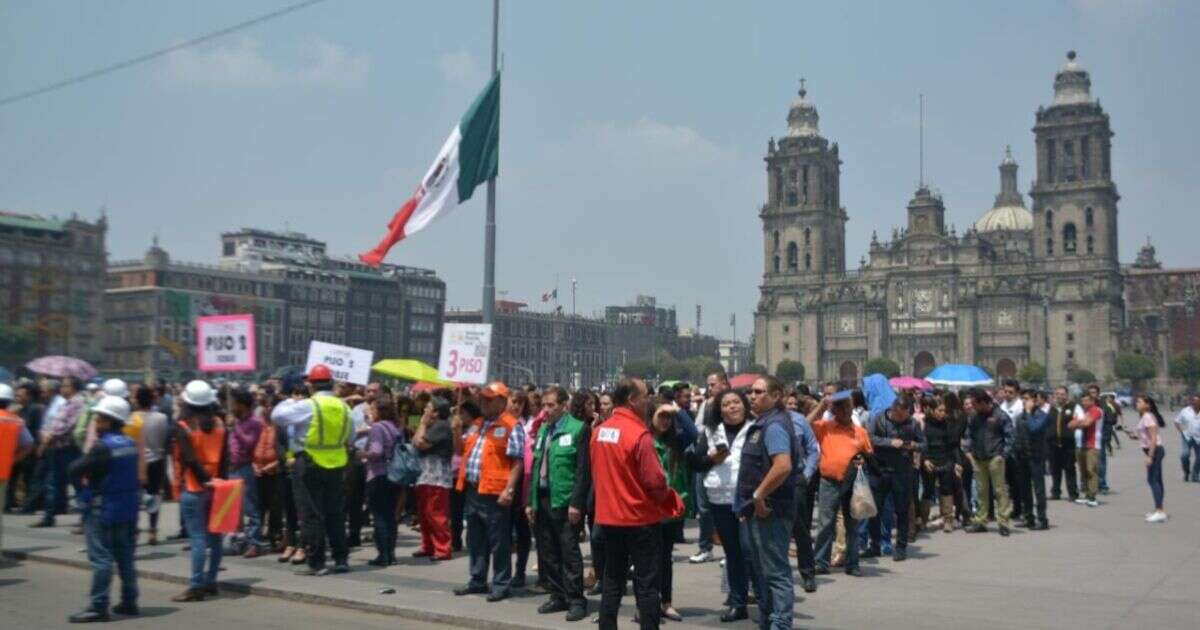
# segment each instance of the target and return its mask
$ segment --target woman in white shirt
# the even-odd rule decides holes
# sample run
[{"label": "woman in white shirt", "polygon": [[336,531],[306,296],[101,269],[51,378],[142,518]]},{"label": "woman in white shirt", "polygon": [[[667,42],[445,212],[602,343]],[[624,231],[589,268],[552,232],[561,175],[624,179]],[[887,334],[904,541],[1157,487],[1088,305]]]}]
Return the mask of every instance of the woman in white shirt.
[{"label": "woman in white shirt", "polygon": [[1144,394],[1136,399],[1136,408],[1140,416],[1140,421],[1136,427],[1136,437],[1140,442],[1145,456],[1145,464],[1147,471],[1147,481],[1150,486],[1156,510],[1146,515],[1145,522],[1156,523],[1166,522],[1167,516],[1163,508],[1164,488],[1163,484],[1162,465],[1165,454],[1161,434],[1161,428],[1165,427],[1165,422],[1153,398]]},{"label": "woman in white shirt", "polygon": [[742,448],[751,420],[750,404],[744,393],[732,390],[723,393],[714,405],[709,405],[703,419],[702,429],[698,434],[695,448],[688,452],[688,460],[693,470],[703,476],[703,485],[709,501],[711,514],[725,554],[729,591],[726,603],[727,609],[719,619],[724,623],[748,618],[747,605],[750,574],[749,558],[740,545],[738,518],[733,505]]}]

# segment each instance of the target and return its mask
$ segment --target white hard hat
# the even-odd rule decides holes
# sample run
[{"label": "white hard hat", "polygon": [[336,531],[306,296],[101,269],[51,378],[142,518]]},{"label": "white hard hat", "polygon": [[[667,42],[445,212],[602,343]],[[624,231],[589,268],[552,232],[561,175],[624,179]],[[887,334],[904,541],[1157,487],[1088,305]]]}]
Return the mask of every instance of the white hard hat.
[{"label": "white hard hat", "polygon": [[8,384],[0,383],[0,401],[10,401],[14,400],[14,391],[12,387]]},{"label": "white hard hat", "polygon": [[204,407],[212,405],[217,402],[217,396],[216,392],[207,382],[200,380],[193,380],[186,385],[181,397],[184,403],[197,407]]},{"label": "white hard hat", "polygon": [[113,395],[105,395],[92,407],[92,411],[97,414],[103,415],[113,420],[123,423],[128,421],[130,413],[130,405],[124,398]]},{"label": "white hard hat", "polygon": [[123,380],[116,378],[112,378],[105,381],[102,386],[104,393],[109,396],[115,396],[123,398],[128,397],[129,393],[127,384]]}]

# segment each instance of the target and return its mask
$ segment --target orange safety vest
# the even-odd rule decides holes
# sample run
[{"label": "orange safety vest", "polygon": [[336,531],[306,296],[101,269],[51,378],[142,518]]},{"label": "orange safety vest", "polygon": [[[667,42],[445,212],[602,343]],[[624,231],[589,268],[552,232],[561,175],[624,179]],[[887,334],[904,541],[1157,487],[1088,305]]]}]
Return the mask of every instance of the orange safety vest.
[{"label": "orange safety vest", "polygon": [[18,416],[6,410],[0,410],[0,481],[6,481],[10,479],[12,469],[15,462],[21,431],[23,427],[23,420]]},{"label": "orange safety vest", "polygon": [[[184,431],[198,461],[210,477],[216,477],[219,471],[220,461],[225,442],[225,427],[218,421],[212,432],[208,433],[198,430],[191,430],[184,421],[179,421],[178,426]],[[185,482],[184,486],[188,492],[198,493],[206,490],[191,471],[183,464],[180,446],[176,445],[175,450],[175,457],[177,470]]]},{"label": "orange safety vest", "polygon": [[[507,456],[507,445],[509,436],[517,425],[516,418],[507,413],[502,413],[488,428],[480,458],[480,475],[477,487],[478,495],[500,495],[507,485],[510,472],[514,459]],[[456,487],[460,492],[465,489],[467,461],[482,433],[478,429],[464,438],[462,457],[462,461],[458,474]],[[476,426],[482,430],[483,423],[479,422]]]}]

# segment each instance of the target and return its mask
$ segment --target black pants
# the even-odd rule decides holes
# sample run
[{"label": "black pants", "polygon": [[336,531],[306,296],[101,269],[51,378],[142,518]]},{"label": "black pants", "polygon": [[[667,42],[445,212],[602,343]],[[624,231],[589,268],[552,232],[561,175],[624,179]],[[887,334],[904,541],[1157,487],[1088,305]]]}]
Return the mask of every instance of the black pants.
[{"label": "black pants", "polygon": [[[1028,470],[1028,460],[1019,454],[1015,453],[1006,458],[1005,480],[1010,492],[1010,499],[1012,503],[1012,519],[1023,519],[1029,512],[1029,505],[1023,501],[1020,493],[1013,490],[1020,488],[1024,476],[1023,472]],[[994,509],[990,514],[995,514]]]},{"label": "black pants", "polygon": [[587,606],[583,593],[583,561],[579,546],[580,525],[572,525],[567,517],[567,508],[551,509],[547,497],[541,497],[536,513],[535,524],[539,557],[539,573],[548,593],[552,599],[565,602],[569,604]]},{"label": "black pants", "polygon": [[[164,494],[166,494],[168,480],[166,467],[167,459],[161,459],[155,462],[147,463],[147,480],[144,488],[147,495],[158,499],[155,505],[159,505]],[[149,528],[150,532],[156,532],[158,523],[160,510],[156,507],[153,512],[148,511]]]},{"label": "black pants", "polygon": [[1035,512],[1038,522],[1047,522],[1047,504],[1045,482],[1045,463],[1044,456],[1040,454],[1018,454],[1015,458],[1020,468],[1017,472],[1017,481],[1016,492],[1010,493],[1018,496],[1025,507],[1024,518],[1026,522],[1033,521]]},{"label": "black pants", "polygon": [[326,562],[326,541],[335,564],[347,564],[349,552],[345,528],[345,500],[344,489],[345,467],[323,468],[317,465],[306,455],[302,454],[296,459],[294,473],[300,480],[303,491],[295,494],[301,521],[302,534],[309,568],[322,569]]},{"label": "black pants", "polygon": [[673,600],[673,551],[675,543],[682,537],[684,526],[683,519],[662,523],[660,527],[661,537],[659,552],[659,595],[661,603],[670,604]]},{"label": "black pants", "polygon": [[463,547],[464,519],[464,512],[465,494],[451,487],[450,494],[450,518],[451,542],[453,551],[461,551]]},{"label": "black pants", "polygon": [[814,475],[816,482],[810,482],[798,488],[796,494],[796,515],[793,526],[792,536],[797,546],[797,567],[801,576],[805,578],[815,578],[815,566],[811,533],[812,517],[816,492],[819,485],[819,475]]},{"label": "black pants", "polygon": [[467,522],[467,547],[469,555],[470,586],[477,587],[487,586],[488,580],[489,564],[493,572],[491,593],[509,593],[512,574],[512,557],[511,552],[512,532],[510,520],[511,511],[509,506],[499,506],[496,495],[479,495],[473,486],[467,486],[464,511]]},{"label": "black pants", "polygon": [[300,535],[299,514],[296,499],[297,476],[294,463],[289,467],[282,468],[278,483],[283,511],[285,528],[283,533],[287,540],[289,546],[296,547],[303,547]]},{"label": "black pants", "polygon": [[1068,437],[1065,444],[1060,445],[1051,440],[1048,447],[1051,473],[1051,497],[1058,498],[1062,497],[1061,482],[1065,476],[1067,496],[1073,501],[1079,497],[1076,473],[1076,461],[1073,437]]},{"label": "black pants", "polygon": [[353,546],[361,546],[361,531],[365,521],[366,478],[364,464],[351,453],[350,459],[345,469],[345,489],[346,515],[348,523],[348,545]]},{"label": "black pants", "polygon": [[604,535],[603,527],[594,522],[594,515],[589,515],[589,523],[590,529],[589,542],[591,554],[592,566],[599,585],[600,583],[602,586],[605,567],[606,541]]},{"label": "black pants", "polygon": [[616,630],[618,613],[631,561],[634,567],[633,584],[641,630],[659,629],[661,612],[658,575],[660,559],[661,526],[655,524],[640,527],[604,526],[606,559],[599,616],[599,630]]},{"label": "black pants", "polygon": [[959,477],[955,473],[955,462],[949,462],[939,466],[935,465],[934,471],[928,473],[926,478],[929,482],[925,491],[925,500],[933,502],[935,494],[934,490],[936,485],[936,497],[954,497],[960,493]]},{"label": "black pants", "polygon": [[276,473],[257,477],[258,491],[258,508],[263,521],[266,525],[267,539],[273,544],[279,541],[282,533],[283,515],[283,487],[287,477],[277,472]]},{"label": "black pants", "polygon": [[386,475],[380,475],[367,482],[367,494],[374,526],[374,544],[380,558],[386,560],[394,560],[397,539],[398,525],[396,514],[398,495],[398,487],[389,481]]},{"label": "black pants", "polygon": [[[33,510],[34,495],[40,491],[39,484],[35,483],[35,473],[37,465],[37,458],[32,453],[23,460],[13,464],[8,482],[4,506],[6,510],[15,510],[21,508]],[[22,504],[18,505],[16,496],[18,483],[24,481],[24,494]]]},{"label": "black pants", "polygon": [[[529,557],[532,549],[533,533],[524,512],[525,502],[514,500],[511,505],[510,521],[512,525],[516,548],[516,558],[513,570],[514,578],[525,578]],[[539,563],[541,552],[539,548]]]},{"label": "black pants", "polygon": [[[882,507],[887,497],[891,496],[895,517],[895,537],[894,548],[899,549],[906,549],[909,526],[908,519],[910,500],[914,477],[914,473],[910,470],[902,472],[890,472],[880,475],[870,475],[869,479],[873,497],[877,507]],[[868,524],[869,544],[873,550],[881,545],[883,534],[879,514],[869,520]],[[847,527],[847,537],[854,535]]]}]

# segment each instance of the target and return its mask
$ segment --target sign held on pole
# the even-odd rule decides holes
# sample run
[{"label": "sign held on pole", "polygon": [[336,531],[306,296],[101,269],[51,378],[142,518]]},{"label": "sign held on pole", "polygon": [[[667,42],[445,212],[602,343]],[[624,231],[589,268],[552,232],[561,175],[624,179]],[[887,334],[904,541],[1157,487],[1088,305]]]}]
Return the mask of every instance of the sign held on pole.
[{"label": "sign held on pole", "polygon": [[225,372],[254,371],[256,367],[256,345],[254,319],[253,314],[232,314],[200,317],[195,320],[197,347],[196,353],[198,370],[206,372]]},{"label": "sign held on pole", "polygon": [[485,384],[488,378],[488,374],[492,328],[491,324],[448,324],[443,325],[443,335],[438,369],[440,377],[445,380],[474,384]]},{"label": "sign held on pole", "polygon": [[316,364],[323,364],[329,367],[335,381],[343,381],[359,385],[368,385],[374,355],[373,351],[313,340],[310,344],[305,370],[306,375]]}]

